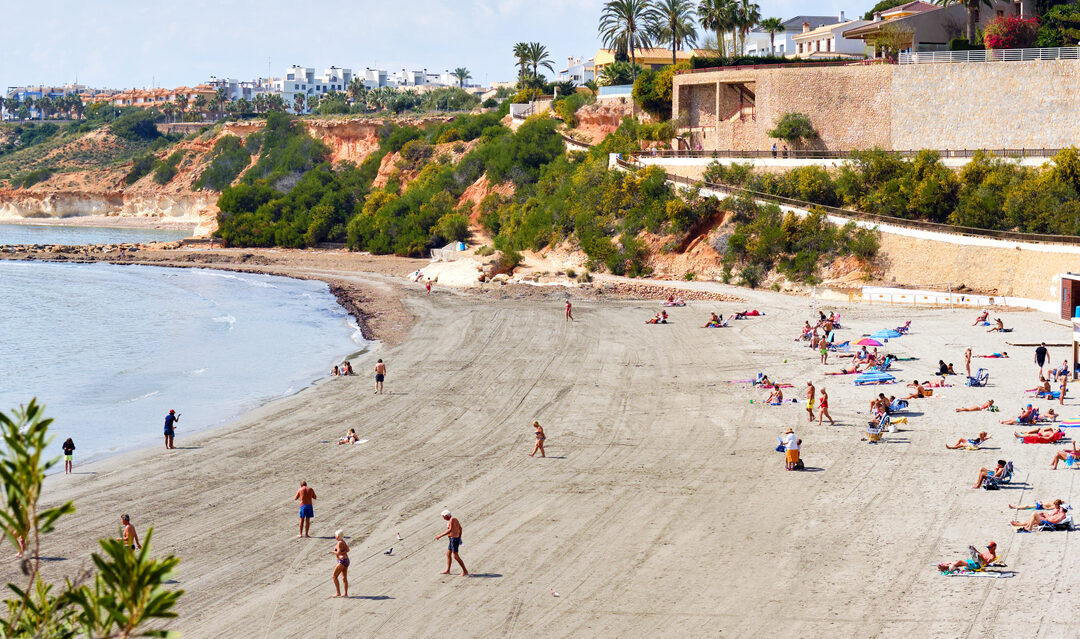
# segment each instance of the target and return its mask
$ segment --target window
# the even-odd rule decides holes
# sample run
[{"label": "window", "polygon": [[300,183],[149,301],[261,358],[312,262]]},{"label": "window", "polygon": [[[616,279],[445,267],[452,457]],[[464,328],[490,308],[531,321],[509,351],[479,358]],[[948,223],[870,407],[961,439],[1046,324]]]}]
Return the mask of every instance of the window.
[{"label": "window", "polygon": [[1004,16],[1004,11],[1002,10],[997,10],[996,13],[997,17],[999,17],[999,18]]},{"label": "window", "polygon": [[291,73],[289,73],[286,78],[288,80],[295,80],[295,74]]}]

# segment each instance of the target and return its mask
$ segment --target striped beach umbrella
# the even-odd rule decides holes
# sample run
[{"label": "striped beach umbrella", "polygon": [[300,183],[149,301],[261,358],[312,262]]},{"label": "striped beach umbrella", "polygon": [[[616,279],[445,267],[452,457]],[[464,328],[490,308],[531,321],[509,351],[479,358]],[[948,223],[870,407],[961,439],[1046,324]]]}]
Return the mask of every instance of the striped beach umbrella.
[{"label": "striped beach umbrella", "polygon": [[1064,420],[1058,424],[1062,427],[1080,427],[1080,416],[1075,416]]}]

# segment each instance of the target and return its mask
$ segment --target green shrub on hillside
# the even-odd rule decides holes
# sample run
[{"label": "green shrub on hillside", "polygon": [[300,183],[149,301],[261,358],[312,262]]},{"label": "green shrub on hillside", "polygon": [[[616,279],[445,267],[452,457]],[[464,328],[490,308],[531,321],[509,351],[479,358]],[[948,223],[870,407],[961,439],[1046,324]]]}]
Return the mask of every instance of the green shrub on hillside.
[{"label": "green shrub on hillside", "polygon": [[224,191],[240,174],[248,165],[250,161],[250,154],[243,140],[236,136],[226,135],[218,140],[207,157],[209,161],[206,167],[193,184],[194,189],[208,189],[218,191]]},{"label": "green shrub on hillside", "polygon": [[138,109],[126,113],[112,121],[109,127],[110,133],[118,137],[128,140],[152,141],[162,136],[157,128],[155,122],[162,117],[156,109]]},{"label": "green shrub on hillside", "polygon": [[178,167],[184,156],[184,151],[175,151],[156,167],[154,173],[154,182],[160,185],[166,185],[174,178],[178,171]]},{"label": "green shrub on hillside", "polygon": [[156,156],[152,153],[146,153],[136,158],[131,168],[125,177],[125,184],[131,185],[152,171],[158,163]]},{"label": "green shrub on hillside", "polygon": [[14,186],[20,188],[28,188],[33,185],[47,180],[53,175],[53,170],[49,168],[39,168],[24,173],[15,177],[12,181]]},{"label": "green shrub on hillside", "polygon": [[270,113],[262,133],[262,142],[259,160],[241,177],[245,183],[251,184],[258,180],[265,180],[269,185],[291,174],[299,176],[325,161],[331,152],[324,143],[311,137],[305,128],[289,116],[281,113]]}]

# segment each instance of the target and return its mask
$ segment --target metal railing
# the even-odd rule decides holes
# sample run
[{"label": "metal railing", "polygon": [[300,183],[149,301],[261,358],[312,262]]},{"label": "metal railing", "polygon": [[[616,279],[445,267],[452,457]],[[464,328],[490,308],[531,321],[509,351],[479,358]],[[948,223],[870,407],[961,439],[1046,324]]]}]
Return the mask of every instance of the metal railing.
[{"label": "metal railing", "polygon": [[[697,185],[733,196],[743,196],[759,200],[806,210],[819,210],[831,215],[854,221],[872,222],[920,230],[932,231],[946,234],[1038,243],[1069,245],[1080,245],[1080,236],[1070,236],[1029,233],[983,229],[886,216],[813,203],[732,186],[695,180],[682,176],[666,172],[667,180],[677,185],[681,184],[690,187]],[[646,166],[626,160],[620,153],[616,160],[617,165],[628,170],[635,170]]]},{"label": "metal railing", "polygon": [[847,60],[833,61],[801,62],[796,61],[784,63],[768,64],[757,64],[737,65],[679,70],[675,75],[704,73],[708,72],[765,69],[826,67],[835,66],[863,66],[877,64],[895,64],[896,62],[887,58],[872,58],[864,60]]},{"label": "metal railing", "polygon": [[[628,154],[634,156],[669,158],[701,158],[705,159],[738,158],[772,158],[775,154],[770,150],[660,150],[655,152],[649,151],[636,151]],[[941,158],[971,158],[978,150],[1000,158],[1054,157],[1062,148],[1004,149],[956,149],[934,150]],[[776,159],[831,159],[844,160],[853,158],[855,154],[866,150],[786,150],[778,149],[775,155]],[[916,156],[921,150],[881,150],[893,156],[909,158]]]},{"label": "metal railing", "polygon": [[899,55],[899,64],[937,64],[950,63],[1031,61],[1046,60],[1080,60],[1080,47],[1061,47],[1059,48],[996,49],[955,51],[946,51],[903,53]]}]

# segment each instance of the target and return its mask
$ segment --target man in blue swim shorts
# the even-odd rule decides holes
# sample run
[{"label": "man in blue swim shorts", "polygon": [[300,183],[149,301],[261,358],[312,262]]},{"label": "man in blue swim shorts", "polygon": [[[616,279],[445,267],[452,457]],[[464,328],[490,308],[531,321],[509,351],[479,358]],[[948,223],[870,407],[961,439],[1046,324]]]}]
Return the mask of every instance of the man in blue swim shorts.
[{"label": "man in blue swim shorts", "polygon": [[300,500],[301,505],[299,510],[300,524],[300,534],[297,536],[305,538],[310,537],[309,532],[311,520],[313,516],[313,502],[317,497],[313,489],[307,486],[306,481],[302,481],[300,487],[293,500]]},{"label": "man in blue swim shorts", "polygon": [[462,542],[462,528],[458,519],[451,514],[449,510],[442,511],[442,518],[448,522],[447,529],[442,533],[436,536],[434,540],[440,540],[443,536],[448,537],[449,541],[446,557],[447,565],[446,569],[439,574],[449,574],[452,563],[452,559],[457,561],[462,570],[461,576],[468,576],[469,574],[463,562],[458,554],[458,551]]}]

